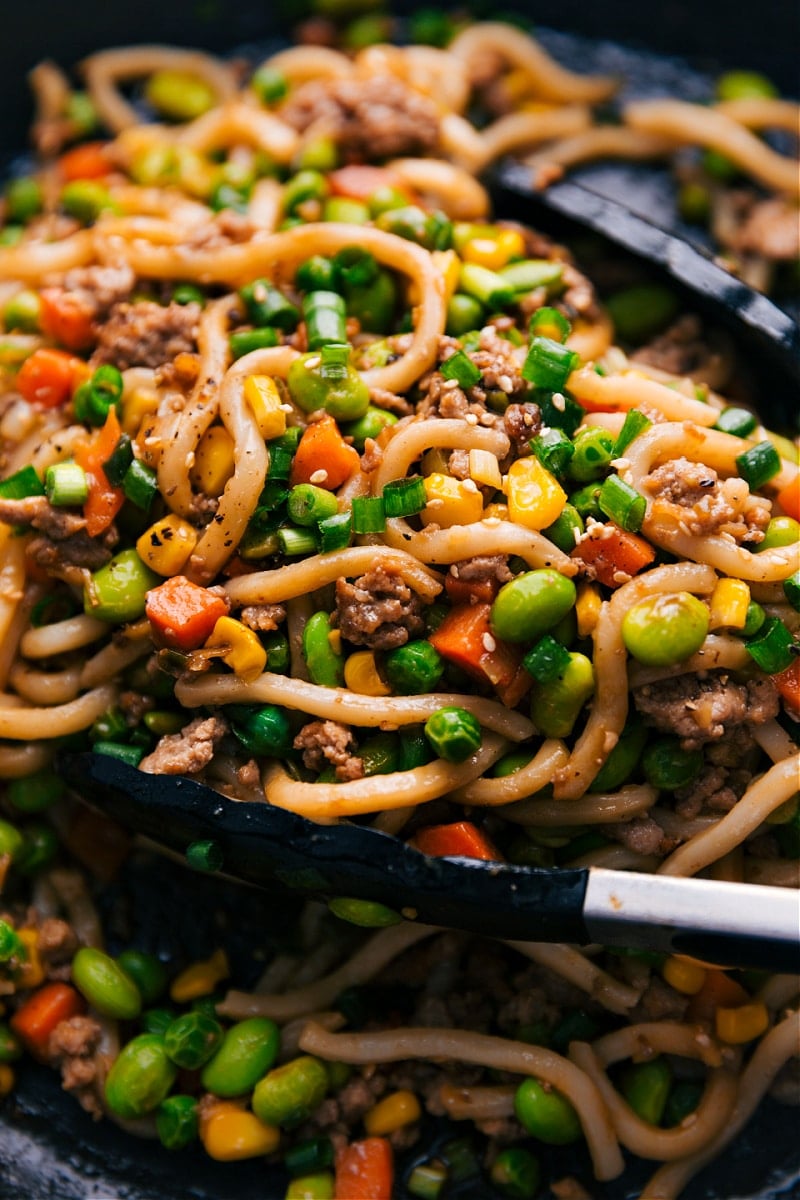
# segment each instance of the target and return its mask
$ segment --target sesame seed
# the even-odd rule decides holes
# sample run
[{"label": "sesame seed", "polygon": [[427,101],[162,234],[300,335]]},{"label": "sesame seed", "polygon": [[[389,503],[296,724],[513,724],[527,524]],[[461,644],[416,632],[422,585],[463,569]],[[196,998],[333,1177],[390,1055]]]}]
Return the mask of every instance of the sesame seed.
[{"label": "sesame seed", "polygon": [[499,387],[504,393],[509,394],[513,391],[513,382],[509,375],[505,374],[499,376],[497,381]]},{"label": "sesame seed", "polygon": [[458,388],[459,384],[457,379],[452,378],[444,381],[442,386],[442,390],[450,391]]},{"label": "sesame seed", "polygon": [[327,481],[328,477],[327,469],[321,468],[312,473],[309,478],[311,483],[317,485],[321,484]]},{"label": "sesame seed", "polygon": [[187,470],[191,470],[194,466],[196,460],[194,450],[187,453],[185,460],[185,466]]},{"label": "sesame seed", "polygon": [[431,509],[437,509],[443,507],[445,503],[444,499],[438,498],[433,498],[427,501],[426,508]]},{"label": "sesame seed", "polygon": [[288,403],[284,403],[279,406],[280,411],[287,413],[292,413],[293,409],[292,405]]},{"label": "sesame seed", "polygon": [[474,413],[467,413],[464,418],[465,422],[470,425],[474,426],[478,424],[478,416]]},{"label": "sesame seed", "polygon": [[566,408],[566,401],[564,395],[559,392],[554,392],[552,396],[552,401],[554,408],[561,412],[564,412]]},{"label": "sesame seed", "polygon": [[464,490],[469,491],[474,493],[478,491],[478,488],[476,483],[473,479],[469,478],[461,482]]},{"label": "sesame seed", "polygon": [[619,471],[625,470],[630,467],[630,461],[623,457],[611,461],[610,466]]},{"label": "sesame seed", "polygon": [[153,447],[157,446],[161,444],[161,438],[157,436],[149,436],[144,439],[144,445],[147,447]]},{"label": "sesame seed", "polygon": [[307,370],[313,370],[320,366],[321,362],[321,356],[314,356],[314,357],[307,359],[305,365]]},{"label": "sesame seed", "polygon": [[485,632],[482,637],[482,643],[486,651],[490,653],[495,651],[497,645],[495,640],[489,632]]}]

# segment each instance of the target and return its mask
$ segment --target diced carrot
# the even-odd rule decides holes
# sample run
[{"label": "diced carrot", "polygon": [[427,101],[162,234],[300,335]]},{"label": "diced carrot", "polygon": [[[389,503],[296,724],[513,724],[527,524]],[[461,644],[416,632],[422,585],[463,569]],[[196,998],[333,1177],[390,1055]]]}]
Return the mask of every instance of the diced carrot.
[{"label": "diced carrot", "polygon": [[381,188],[391,188],[407,193],[409,204],[413,202],[412,193],[400,183],[390,169],[370,165],[352,164],[337,169],[327,174],[327,180],[332,193],[338,196],[342,196],[361,201],[365,201]]},{"label": "diced carrot", "polygon": [[86,1011],[86,1004],[82,996],[70,985],[60,982],[53,982],[44,985],[29,997],[10,1019],[10,1026],[23,1042],[28,1050],[39,1058],[46,1057],[50,1034],[59,1023]]},{"label": "diced carrot", "polygon": [[777,493],[777,501],[785,514],[792,517],[796,520],[800,521],[800,472]]},{"label": "diced carrot", "polygon": [[654,560],[656,551],[645,539],[636,534],[624,530],[611,521],[603,525],[601,535],[583,539],[572,552],[573,557],[593,566],[598,581],[611,588],[616,588],[626,581],[626,577],[633,577]]},{"label": "diced carrot", "polygon": [[95,342],[92,307],[82,298],[80,292],[72,292],[60,287],[43,288],[40,293],[41,307],[40,320],[42,331],[68,349],[75,351],[85,350]]},{"label": "diced carrot", "polygon": [[23,363],[17,375],[16,386],[21,395],[30,403],[49,408],[61,407],[71,399],[75,387],[86,378],[89,369],[82,360],[63,350],[43,347],[34,351]]},{"label": "diced carrot", "polygon": [[110,457],[120,437],[121,431],[116,409],[112,404],[104,425],[91,441],[77,445],[74,451],[74,459],[86,472],[89,484],[89,494],[84,506],[84,516],[87,522],[86,530],[94,538],[107,529],[123,505],[125,498],[122,488],[110,485],[102,466]]},{"label": "diced carrot", "polygon": [[749,1002],[751,997],[744,987],[722,970],[710,968],[706,971],[705,980],[701,989],[692,996],[687,1011],[687,1020],[692,1021],[713,1021],[717,1007],[735,1008]]},{"label": "diced carrot", "polygon": [[98,141],[82,143],[63,154],[58,161],[59,170],[64,181],[68,182],[76,180],[100,178],[108,174],[114,168],[108,154],[109,143]]},{"label": "diced carrot", "polygon": [[156,638],[162,644],[185,652],[202,646],[211,634],[218,619],[228,614],[228,607],[223,599],[182,576],[173,576],[147,593],[146,612]]},{"label": "diced carrot", "polygon": [[800,659],[797,658],[783,671],[773,676],[773,681],[787,708],[800,717]]},{"label": "diced carrot", "polygon": [[464,821],[448,824],[424,827],[418,830],[410,842],[424,854],[440,857],[466,857],[489,861],[502,861],[502,856],[483,832],[471,822]]},{"label": "diced carrot", "polygon": [[491,605],[487,603],[466,603],[454,607],[428,639],[441,655],[480,681],[491,684],[500,695],[509,689],[521,687],[516,703],[531,684],[526,671],[523,677],[519,677],[522,650],[499,640],[492,634],[490,622]]},{"label": "diced carrot", "polygon": [[394,1174],[393,1152],[389,1141],[383,1137],[370,1137],[349,1144],[337,1158],[335,1176],[335,1200],[391,1200],[393,1188]]},{"label": "diced carrot", "polygon": [[315,481],[330,490],[335,490],[358,470],[360,459],[357,451],[345,442],[333,417],[327,414],[319,420],[312,422],[304,432],[297,447],[292,465],[290,483],[294,485],[311,482],[313,477],[319,472],[325,471],[325,478],[318,476]]}]

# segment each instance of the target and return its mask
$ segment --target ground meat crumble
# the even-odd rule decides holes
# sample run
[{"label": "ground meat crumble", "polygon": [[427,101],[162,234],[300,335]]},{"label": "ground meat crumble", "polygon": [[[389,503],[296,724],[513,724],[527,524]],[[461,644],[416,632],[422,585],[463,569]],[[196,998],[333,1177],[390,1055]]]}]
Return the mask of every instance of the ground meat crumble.
[{"label": "ground meat crumble", "polygon": [[746,482],[738,477],[720,481],[714,468],[681,457],[656,468],[642,480],[643,487],[653,495],[652,513],[654,517],[664,514],[676,520],[684,531],[694,536],[727,535],[739,542],[760,543],[770,519],[771,505],[765,499],[752,495]]},{"label": "ground meat crumble", "polygon": [[421,599],[408,585],[400,574],[379,565],[351,583],[344,579],[336,580],[336,621],[343,637],[352,643],[379,650],[393,649],[424,633]]},{"label": "ground meat crumble", "polygon": [[779,710],[779,697],[772,679],[765,677],[737,682],[728,673],[718,671],[699,674],[688,674],[637,687],[633,693],[635,706],[644,716],[648,724],[663,732],[680,737],[682,749],[691,750],[720,739],[731,729],[743,725],[756,726],[774,718]]},{"label": "ground meat crumble", "polygon": [[303,727],[294,739],[293,748],[302,752],[304,765],[309,769],[318,773],[328,765],[335,766],[336,779],[343,782],[362,778],[364,774],[363,761],[353,753],[356,744],[349,727],[338,722],[329,720],[310,722]]},{"label": "ground meat crumble", "polygon": [[194,719],[177,733],[166,735],[160,739],[154,751],[141,760],[140,769],[145,772],[155,774],[193,774],[206,767],[213,757],[219,743],[228,731],[227,722],[219,716],[201,717]]}]

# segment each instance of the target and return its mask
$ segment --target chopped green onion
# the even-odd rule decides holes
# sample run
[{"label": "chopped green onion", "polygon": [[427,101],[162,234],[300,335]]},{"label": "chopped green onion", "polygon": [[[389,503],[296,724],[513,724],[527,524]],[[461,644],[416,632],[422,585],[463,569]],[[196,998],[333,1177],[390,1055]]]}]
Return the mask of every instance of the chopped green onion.
[{"label": "chopped green onion", "polygon": [[317,548],[315,535],[311,530],[303,528],[283,527],[276,532],[281,551],[287,556],[298,556],[315,553]]},{"label": "chopped green onion", "polygon": [[798,570],[783,582],[783,590],[787,600],[795,611],[800,611],[800,570]]},{"label": "chopped green onion", "polygon": [[555,476],[561,476],[567,469],[574,454],[574,444],[561,429],[548,427],[545,431],[532,439],[529,444],[534,453],[544,467]]},{"label": "chopped green onion", "polygon": [[752,601],[748,604],[746,612],[745,623],[741,631],[743,637],[748,638],[755,636],[763,626],[766,619],[766,613],[762,606],[756,602]]},{"label": "chopped green onion", "polygon": [[319,350],[331,343],[341,344],[346,342],[346,311],[344,299],[335,291],[314,291],[305,296],[303,303],[303,314],[306,324],[308,346],[310,350]]},{"label": "chopped green onion", "polygon": [[384,501],[382,497],[354,497],[352,501],[352,519],[353,531],[357,534],[377,533],[385,531],[385,512]]},{"label": "chopped green onion", "polygon": [[790,631],[778,617],[768,617],[764,622],[758,635],[745,642],[746,650],[765,674],[778,674],[790,666],[794,659],[796,647]]},{"label": "chopped green onion", "polygon": [[726,407],[720,414],[714,426],[715,429],[740,437],[748,437],[757,427],[758,422],[756,416],[748,410],[740,407]]},{"label": "chopped green onion", "polygon": [[315,255],[298,266],[295,277],[295,284],[298,289],[306,293],[317,291],[338,291],[341,282],[338,268],[332,259],[319,255]]},{"label": "chopped green onion", "polygon": [[629,532],[639,532],[646,512],[646,500],[644,496],[616,475],[611,475],[606,478],[601,486],[597,502],[602,512],[619,526]]},{"label": "chopped green onion", "polygon": [[481,379],[481,371],[463,350],[459,350],[442,363],[439,369],[442,376],[448,380],[455,379],[461,388],[468,389],[479,383]]},{"label": "chopped green onion", "polygon": [[148,511],[158,491],[158,482],[156,472],[134,457],[124,476],[122,485],[126,498],[143,511]]},{"label": "chopped green onion", "polygon": [[570,660],[570,653],[562,644],[549,634],[545,634],[525,656],[523,660],[523,666],[539,683],[544,684],[553,682],[561,677],[569,664]]},{"label": "chopped green onion", "polygon": [[318,524],[319,546],[320,552],[326,553],[345,548],[350,544],[352,529],[351,512],[342,512],[321,520]]},{"label": "chopped green onion", "polygon": [[584,522],[577,508],[572,503],[567,503],[554,523],[543,530],[543,535],[568,555],[574,548],[577,543],[577,537],[584,532]]},{"label": "chopped green onion", "polygon": [[552,307],[542,307],[535,312],[530,319],[529,330],[531,337],[544,335],[550,338],[553,333],[557,336],[552,339],[564,344],[571,331],[571,323],[560,311]]},{"label": "chopped green onion", "polygon": [[45,494],[45,489],[35,469],[28,464],[4,480],[0,481],[0,499],[15,500]]},{"label": "chopped green onion", "polygon": [[104,473],[109,483],[115,487],[122,485],[125,475],[133,460],[133,451],[132,440],[128,434],[123,433],[120,437],[109,458],[102,464]]},{"label": "chopped green onion", "polygon": [[229,336],[229,345],[233,359],[237,360],[252,351],[264,348],[270,348],[279,344],[279,335],[273,326],[265,326],[260,328],[236,331]]},{"label": "chopped green onion", "polygon": [[421,511],[425,507],[426,499],[424,480],[419,475],[407,478],[391,481],[386,484],[383,490],[383,500],[386,517],[403,517],[413,515]]},{"label": "chopped green onion", "polygon": [[473,297],[493,312],[506,308],[514,302],[516,292],[513,286],[503,275],[473,263],[464,263],[461,268],[459,290]]},{"label": "chopped green onion", "polygon": [[98,428],[104,426],[111,407],[118,407],[121,401],[123,389],[122,373],[112,364],[103,364],[95,370],[91,378],[77,389],[73,398],[73,406],[76,418]]},{"label": "chopped green onion", "polygon": [[585,416],[585,411],[579,403],[568,393],[561,395],[557,402],[549,391],[543,391],[536,396],[536,400],[539,405],[543,424],[549,427],[563,430],[568,436],[572,437]]},{"label": "chopped green onion", "polygon": [[292,488],[288,496],[287,511],[290,518],[295,524],[302,526],[312,526],[337,514],[338,510],[337,498],[332,492],[312,484],[299,484]]},{"label": "chopped green onion", "polygon": [[133,767],[137,767],[144,756],[144,748],[139,746],[121,744],[116,742],[96,741],[92,748],[93,752],[117,759]]},{"label": "chopped green onion", "polygon": [[570,466],[570,477],[577,482],[586,483],[602,479],[605,475],[613,457],[614,439],[607,430],[593,426],[580,431],[574,441],[574,453]]},{"label": "chopped green onion", "polygon": [[191,283],[182,283],[175,286],[172,293],[171,301],[182,306],[192,303],[203,305],[205,301],[205,296],[202,290],[197,286]]},{"label": "chopped green onion", "polygon": [[379,273],[379,266],[373,254],[369,251],[355,245],[342,248],[334,257],[333,266],[338,275],[345,284],[353,287],[366,285],[374,282]]},{"label": "chopped green onion", "polygon": [[283,199],[285,212],[291,216],[295,215],[295,209],[301,204],[310,199],[323,199],[328,193],[329,187],[325,176],[318,171],[310,169],[305,169],[300,171],[288,180],[285,185]]},{"label": "chopped green onion", "polygon": [[237,187],[222,179],[212,190],[209,200],[210,207],[216,212],[228,209],[241,213],[247,213],[249,197],[249,187]]},{"label": "chopped green onion", "polygon": [[274,326],[286,332],[294,330],[299,320],[299,310],[277,289],[267,279],[260,279],[241,288],[238,294],[246,309],[249,318],[256,327]]},{"label": "chopped green onion", "polygon": [[66,507],[83,505],[88,497],[89,488],[86,473],[75,461],[65,461],[54,464],[47,468],[45,479],[45,491],[50,504],[57,507]]},{"label": "chopped green onion", "polygon": [[332,342],[323,346],[320,351],[321,365],[320,374],[325,379],[342,379],[346,377],[348,369],[351,351],[349,344],[342,342],[336,343]]},{"label": "chopped green onion", "polygon": [[544,287],[550,289],[555,289],[562,283],[563,266],[561,262],[543,259],[528,259],[509,264],[498,272],[514,289],[520,295]]},{"label": "chopped green onion", "polygon": [[269,467],[267,476],[268,480],[288,480],[294,455],[294,449],[275,440],[269,444]]},{"label": "chopped green onion", "polygon": [[220,870],[223,864],[224,858],[222,850],[218,842],[208,838],[208,840],[200,840],[190,843],[186,851],[186,860],[188,865],[195,870],[206,873],[212,873]]},{"label": "chopped green onion", "polygon": [[521,371],[522,376],[535,386],[554,392],[560,392],[564,387],[570,375],[580,360],[579,354],[556,342],[549,338],[537,336],[532,339],[527,357]]},{"label": "chopped green onion", "polygon": [[288,1148],[283,1155],[284,1166],[293,1175],[302,1175],[312,1171],[317,1171],[332,1165],[334,1158],[333,1146],[329,1138],[322,1136],[304,1140]]},{"label": "chopped green onion", "polygon": [[5,963],[15,956],[24,955],[24,944],[14,929],[7,921],[0,919],[0,963]]},{"label": "chopped green onion", "polygon": [[250,84],[261,102],[268,106],[275,105],[285,97],[288,91],[288,82],[282,72],[275,68],[267,66],[263,66],[256,70],[250,80]]},{"label": "chopped green onion", "polygon": [[639,409],[630,409],[626,414],[623,425],[614,444],[612,454],[614,459],[620,457],[633,440],[652,426],[652,421]]},{"label": "chopped green onion", "polygon": [[457,291],[448,302],[446,322],[446,333],[453,337],[461,337],[468,332],[483,325],[483,307],[475,298]]},{"label": "chopped green onion", "polygon": [[771,442],[765,440],[751,447],[736,457],[736,464],[740,476],[747,481],[751,491],[756,491],[766,482],[778,474],[781,468],[781,462],[779,454]]}]

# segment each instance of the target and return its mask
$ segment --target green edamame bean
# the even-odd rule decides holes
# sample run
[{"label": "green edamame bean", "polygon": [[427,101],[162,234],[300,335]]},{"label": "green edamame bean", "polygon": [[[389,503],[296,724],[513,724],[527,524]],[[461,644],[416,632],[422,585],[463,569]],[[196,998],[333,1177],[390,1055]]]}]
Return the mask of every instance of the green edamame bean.
[{"label": "green edamame bean", "polygon": [[704,603],[688,592],[677,592],[672,594],[650,596],[636,604],[626,613],[622,623],[622,636],[627,650],[637,661],[650,666],[670,666],[685,660],[700,649],[708,632],[710,612]]},{"label": "green edamame bean", "polygon": [[172,1061],[179,1067],[194,1070],[204,1065],[213,1055],[222,1041],[223,1031],[221,1024],[213,1017],[201,1011],[196,1010],[179,1015],[164,1032],[164,1042],[166,1051]]},{"label": "green edamame bean", "polygon": [[217,1051],[204,1068],[201,1077],[202,1086],[215,1095],[222,1097],[234,1097],[249,1092],[274,1063],[279,1047],[280,1037],[277,1025],[267,1018],[250,1018],[235,1024],[227,1030]]},{"label": "green edamame bean", "polygon": [[541,1141],[553,1145],[566,1145],[579,1139],[583,1133],[580,1122],[573,1106],[561,1093],[533,1078],[528,1078],[521,1083],[515,1095],[514,1107],[517,1117],[526,1130]]},{"label": "green edamame bean", "polygon": [[84,588],[84,611],[95,618],[112,623],[125,623],[139,618],[144,612],[147,592],[164,581],[145,565],[134,549],[122,551],[92,575],[92,588]]},{"label": "green edamame bean", "polygon": [[121,952],[117,959],[119,965],[135,983],[144,1004],[152,1004],[164,991],[168,981],[166,969],[160,961],[153,955],[133,949]]},{"label": "green edamame bean", "polygon": [[292,363],[287,376],[287,384],[292,398],[304,412],[311,412],[323,409],[340,421],[353,421],[363,417],[369,406],[369,389],[356,370],[346,361],[342,363],[327,362],[325,357],[332,358],[330,351],[340,348],[333,343],[320,351],[302,355]]},{"label": "green edamame bean", "polygon": [[670,791],[685,786],[698,776],[704,765],[704,756],[701,750],[689,751],[683,750],[677,738],[662,738],[654,742],[645,749],[642,758],[642,767],[647,781],[656,788]]},{"label": "green edamame bean", "polygon": [[659,284],[642,284],[630,287],[609,297],[606,303],[618,337],[626,341],[637,343],[646,339],[665,327],[678,311],[679,303],[677,295],[669,289]]},{"label": "green edamame bean", "polygon": [[742,70],[734,70],[724,73],[717,81],[715,90],[718,99],[722,101],[736,100],[747,98],[773,98],[779,95],[777,88],[769,78],[758,72]]},{"label": "green edamame bean", "polygon": [[374,406],[370,405],[362,417],[346,426],[343,430],[344,434],[352,438],[354,444],[359,451],[363,450],[367,438],[377,438],[385,427],[396,423],[398,418],[394,414]]},{"label": "green edamame bean", "polygon": [[555,625],[574,607],[576,600],[576,588],[572,581],[550,567],[526,572],[505,584],[500,590],[492,606],[490,620],[493,633],[502,640],[517,642],[534,641]]},{"label": "green edamame bean", "polygon": [[634,772],[647,739],[647,730],[639,721],[627,725],[623,730],[617,742],[591,785],[591,790],[598,793],[617,790]]},{"label": "green edamame bean", "polygon": [[643,1120],[654,1126],[658,1126],[662,1119],[672,1083],[672,1072],[666,1060],[660,1056],[646,1062],[632,1064],[623,1072],[621,1090],[630,1107]]},{"label": "green edamame bean", "polygon": [[581,710],[594,691],[595,682],[592,662],[586,656],[576,652],[570,652],[570,661],[558,679],[545,685],[536,684],[532,690],[531,709],[531,719],[542,734],[547,737],[565,738],[570,734]]},{"label": "green edamame bean", "polygon": [[312,681],[316,684],[329,687],[339,687],[343,685],[344,677],[344,665],[342,655],[336,653],[331,645],[330,638],[331,627],[329,614],[317,611],[308,621],[303,630],[303,651]]},{"label": "green edamame bean", "polygon": [[133,1038],[122,1050],[110,1069],[105,1085],[105,1096],[108,1106],[114,1114],[124,1119],[133,1119],[143,1116],[158,1107],[167,1095],[175,1080],[176,1068],[167,1055],[164,1046],[163,1038],[156,1034],[146,1033]]},{"label": "green edamame bean", "polygon": [[322,1062],[310,1056],[301,1056],[271,1071],[257,1083],[252,1098],[252,1108],[257,1117],[266,1124],[279,1125],[294,1125],[308,1118],[323,1100],[328,1087],[328,1074]]},{"label": "green edamame bean", "polygon": [[148,80],[145,89],[145,97],[160,115],[170,120],[183,122],[192,120],[200,116],[214,106],[216,98],[213,88],[203,79],[188,72],[166,69],[153,73]]},{"label": "green edamame bean", "polygon": [[106,1016],[118,1019],[132,1019],[138,1016],[141,1010],[142,998],[134,981],[113,958],[93,947],[81,947],[72,961],[72,978],[76,986],[92,1007]]},{"label": "green edamame bean", "polygon": [[65,784],[54,771],[44,770],[24,778],[9,781],[7,788],[7,798],[14,808],[26,814],[42,812],[52,806],[65,792]]},{"label": "green edamame bean", "polygon": [[531,761],[532,755],[530,751],[516,751],[505,755],[494,764],[489,773],[492,777],[499,778],[510,776],[526,766]]},{"label": "green edamame bean", "polygon": [[756,551],[760,551],[787,546],[796,545],[800,539],[800,522],[789,516],[778,516],[771,519],[765,531],[763,541],[756,546]]},{"label": "green edamame bean", "polygon": [[532,1200],[539,1188],[540,1178],[540,1166],[535,1156],[523,1147],[508,1147],[500,1152],[492,1166],[490,1174],[492,1183],[505,1195],[516,1200]]},{"label": "green edamame bean", "polygon": [[378,902],[364,900],[356,898],[341,897],[330,900],[328,906],[333,914],[343,920],[355,925],[367,928],[382,928],[399,923],[402,919],[401,915],[385,905]]},{"label": "green edamame bean", "polygon": [[159,1107],[156,1113],[156,1127],[161,1144],[171,1150],[182,1149],[196,1139],[198,1134],[198,1106],[196,1098],[186,1095],[173,1095],[166,1098]]}]

